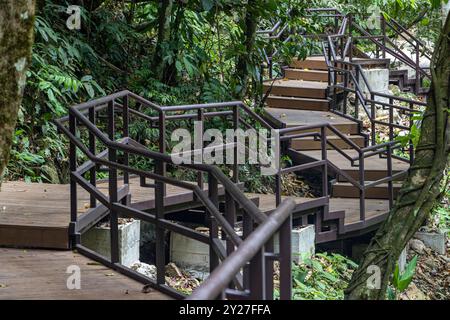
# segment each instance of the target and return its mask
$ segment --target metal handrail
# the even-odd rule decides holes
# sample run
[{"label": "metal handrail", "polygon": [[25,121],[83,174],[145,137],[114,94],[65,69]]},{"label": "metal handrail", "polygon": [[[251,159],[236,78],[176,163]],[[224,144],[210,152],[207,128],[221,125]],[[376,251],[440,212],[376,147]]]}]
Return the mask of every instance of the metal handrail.
[{"label": "metal handrail", "polygon": [[[281,227],[290,217],[295,205],[294,200],[289,198],[284,200],[272,214],[250,234],[238,248],[212,272],[208,278],[189,296],[188,300],[207,300],[214,299],[221,295],[223,291],[227,288],[232,280],[247,263],[253,259],[269,240]],[[280,246],[280,251],[284,248]]]}]

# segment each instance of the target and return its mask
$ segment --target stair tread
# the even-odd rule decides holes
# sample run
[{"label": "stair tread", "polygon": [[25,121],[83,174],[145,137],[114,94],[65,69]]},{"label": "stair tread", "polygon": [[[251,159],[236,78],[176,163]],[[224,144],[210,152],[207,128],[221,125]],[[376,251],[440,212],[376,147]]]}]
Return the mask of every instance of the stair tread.
[{"label": "stair tread", "polygon": [[[352,187],[353,185],[353,184],[349,182],[344,182],[338,181],[334,183],[333,186],[345,186]],[[384,183],[377,185],[372,188],[387,188],[388,186],[388,184],[387,183]],[[402,183],[395,183],[394,181],[393,186],[394,188],[398,188],[402,186]],[[370,183],[371,181],[366,180],[366,183]]]},{"label": "stair tread", "polygon": [[[364,139],[364,137],[360,135],[352,134],[345,134],[346,137],[350,139],[357,139],[359,138]],[[340,140],[341,138],[337,136],[333,135],[327,135],[327,140]],[[291,140],[312,140],[315,138],[313,137],[303,137],[301,138],[295,138]]]},{"label": "stair tread", "polygon": [[357,123],[348,119],[328,111],[317,111],[294,109],[270,108],[265,108],[265,113],[278,121],[283,123],[287,127],[310,125],[317,123],[317,124],[326,122],[335,125],[356,125]]},{"label": "stair tread", "polygon": [[[299,88],[305,89],[322,90],[326,90],[328,86],[328,83],[324,82],[316,81],[298,80],[286,79],[280,79],[282,80],[277,80],[273,82],[273,87],[278,87]],[[272,81],[265,81],[264,84],[265,87],[269,87],[272,85]]]},{"label": "stair tread", "polygon": [[[359,221],[359,198],[330,198],[330,212],[345,211],[345,224],[350,224]],[[365,199],[366,209],[366,217],[370,219],[385,214],[389,211],[389,201],[382,199]],[[259,207],[262,212],[268,212],[275,209],[275,196],[272,194],[245,193],[247,197],[259,197]],[[293,197],[283,196],[282,199],[291,198],[298,204],[314,200],[314,198],[298,197]]]},{"label": "stair tread", "polygon": [[284,96],[272,95],[272,94],[268,96],[268,99],[286,100],[301,101],[320,102],[324,102],[328,103],[328,99],[313,98],[303,97],[298,97]]},{"label": "stair tread", "polygon": [[[336,150],[327,150],[327,157],[329,161],[339,168],[346,171],[359,171],[359,167],[352,167],[350,161],[348,160]],[[365,159],[364,164],[365,171],[387,171],[387,159],[382,159],[377,155],[373,156]],[[409,169],[409,164],[403,161],[396,159],[392,159],[393,171],[397,172]],[[309,157],[316,159],[321,159],[321,150],[312,150],[310,151],[301,151],[301,153]],[[354,150],[345,150],[345,153],[352,157],[355,157],[359,154]]]},{"label": "stair tread", "polygon": [[327,74],[328,74],[328,71],[324,70],[310,69],[299,68],[295,68],[290,67],[285,69],[285,70],[290,71],[295,71],[307,73]]}]

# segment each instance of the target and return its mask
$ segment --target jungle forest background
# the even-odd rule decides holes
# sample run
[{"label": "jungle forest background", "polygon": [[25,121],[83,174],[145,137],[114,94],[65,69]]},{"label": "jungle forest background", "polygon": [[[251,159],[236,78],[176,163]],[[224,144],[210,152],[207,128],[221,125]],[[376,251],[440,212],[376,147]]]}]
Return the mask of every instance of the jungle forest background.
[{"label": "jungle forest background", "polygon": [[[68,179],[68,144],[57,131],[51,120],[66,114],[69,106],[125,88],[161,105],[201,103],[239,99],[257,107],[262,95],[261,80],[262,48],[277,47],[283,59],[287,60],[294,57],[306,57],[314,48],[308,40],[300,36],[286,43],[268,40],[257,36],[256,29],[271,28],[279,19],[309,34],[320,29],[320,22],[305,18],[305,7],[338,7],[343,13],[355,12],[359,23],[364,25],[370,13],[365,11],[371,5],[378,5],[386,15],[392,16],[427,41],[434,43],[441,26],[441,12],[431,7],[440,5],[426,0],[407,1],[391,0],[324,1],[276,0],[175,0],[153,1],[131,0],[81,0],[75,1],[41,0],[36,3],[35,34],[31,64],[27,74],[27,82],[14,136],[10,160],[4,174],[4,180],[24,179],[29,182],[67,183]],[[74,4],[81,7],[81,30],[72,30],[67,27],[67,7]],[[155,131],[137,123],[132,129],[142,142],[154,140]]]}]

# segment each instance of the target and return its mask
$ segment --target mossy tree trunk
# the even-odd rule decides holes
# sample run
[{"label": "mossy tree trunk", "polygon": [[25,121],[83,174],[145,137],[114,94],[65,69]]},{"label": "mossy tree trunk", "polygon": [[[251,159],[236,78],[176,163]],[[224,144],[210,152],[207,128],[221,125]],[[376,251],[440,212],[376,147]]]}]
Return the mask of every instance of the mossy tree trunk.
[{"label": "mossy tree trunk", "polygon": [[9,158],[13,135],[26,81],[26,73],[31,57],[31,50],[33,42],[33,35],[35,7],[35,0],[0,0],[0,105],[0,175],[2,174]]},{"label": "mossy tree trunk", "polygon": [[164,54],[170,40],[171,36],[171,17],[173,5],[173,0],[159,0],[158,17],[158,35],[157,42],[154,53],[152,63],[152,69],[154,72],[157,79],[163,82],[165,77],[166,71],[169,66],[164,60]]},{"label": "mossy tree trunk", "polygon": [[236,73],[239,87],[236,93],[238,98],[244,97],[248,89],[249,79],[251,75],[252,59],[252,54],[254,51],[258,21],[260,16],[257,9],[257,0],[249,0],[246,6],[245,17],[243,25],[243,39],[244,49],[238,56],[236,67]]},{"label": "mossy tree trunk", "polygon": [[[346,299],[384,299],[390,279],[401,251],[427,218],[434,204],[440,193],[440,183],[444,170],[448,163],[450,148],[449,107],[450,49],[450,16],[448,16],[436,45],[431,64],[432,82],[431,88],[428,98],[428,104],[422,121],[420,138],[415,153],[415,159],[410,169],[409,174],[400,191],[395,204],[387,219],[377,232],[369,245],[358,268],[353,275],[352,279],[346,292]],[[373,289],[368,284],[369,277],[371,277],[370,266],[379,266],[381,278],[379,289]]]}]

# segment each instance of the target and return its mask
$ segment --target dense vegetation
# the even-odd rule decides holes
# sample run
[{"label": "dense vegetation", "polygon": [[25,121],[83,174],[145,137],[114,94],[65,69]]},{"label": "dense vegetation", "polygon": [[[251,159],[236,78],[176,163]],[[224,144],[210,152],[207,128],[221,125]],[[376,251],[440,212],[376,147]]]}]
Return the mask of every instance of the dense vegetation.
[{"label": "dense vegetation", "polygon": [[[292,28],[310,32],[321,29],[319,22],[305,18],[304,2],[297,0],[250,0],[246,2],[231,0],[172,1],[85,1],[81,9],[81,30],[69,30],[66,25],[68,2],[54,0],[38,0],[32,62],[14,139],[11,159],[5,174],[7,179],[21,179],[55,183],[67,181],[67,144],[57,133],[50,119],[66,115],[68,106],[125,88],[163,105],[179,104],[230,100],[234,98],[243,99],[250,104],[257,104],[261,96],[261,67],[263,60],[262,49],[271,50],[272,46],[279,49],[281,59],[306,56],[314,47],[305,39],[297,37],[286,43],[274,40],[270,42],[254,35],[256,28],[269,28],[279,19],[289,22]],[[424,9],[428,23],[439,25],[438,12],[429,10],[429,1],[420,0],[408,2],[396,1],[382,1],[378,3],[386,13],[400,19],[402,23],[423,29],[424,22],[417,23],[416,8]],[[361,12],[374,1],[314,1],[308,3],[308,7],[337,7],[346,12],[359,13],[360,23],[364,23],[368,12]],[[151,140],[153,130],[137,125],[134,132],[139,133],[142,141]],[[426,32],[423,36],[434,37],[434,32]],[[157,4],[163,4],[169,7],[161,7]],[[289,8],[296,8],[289,13]]]}]

